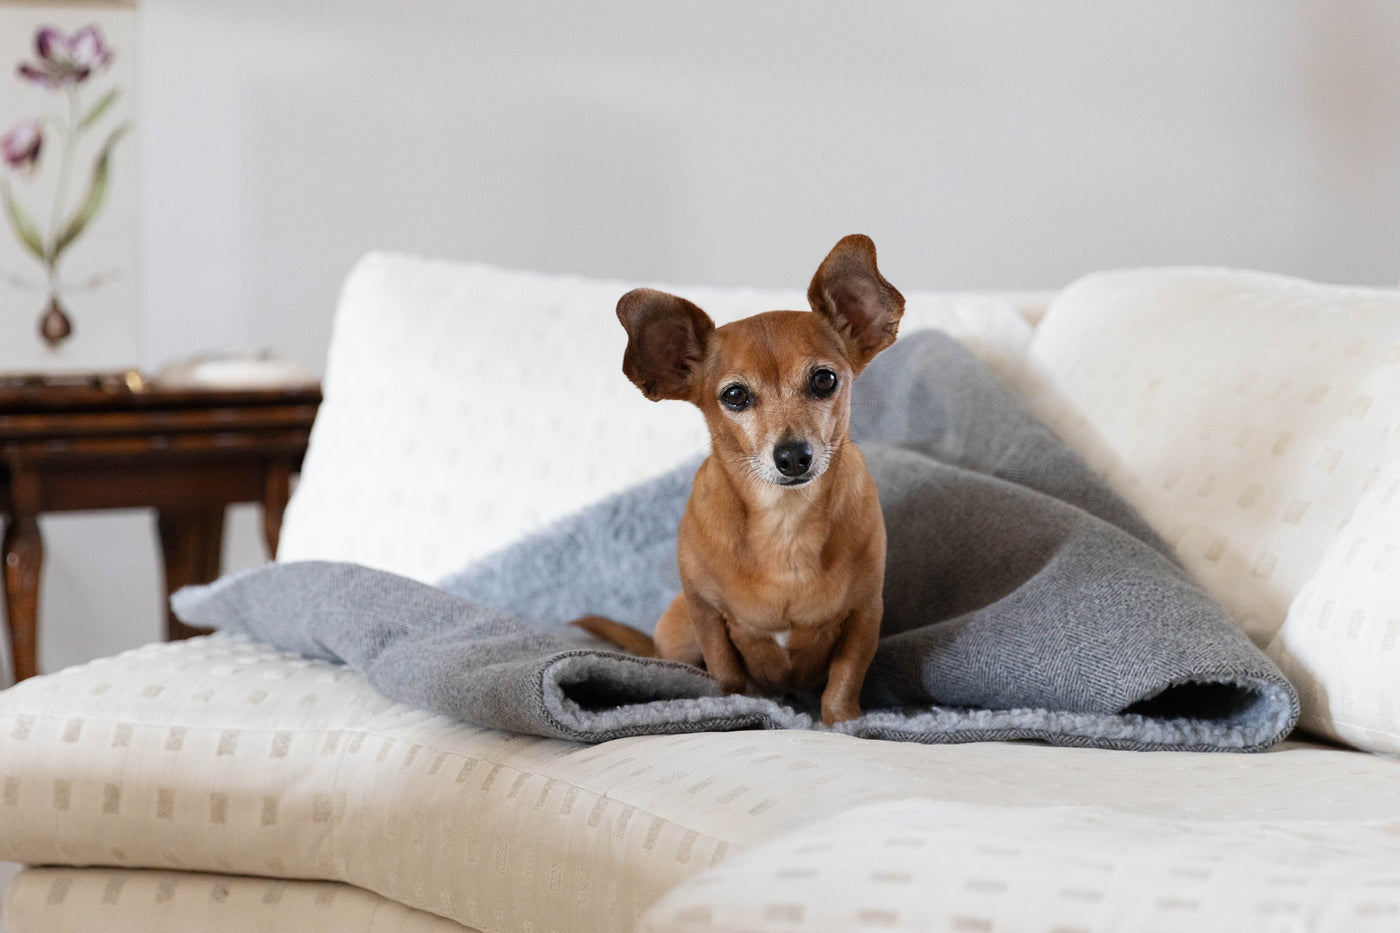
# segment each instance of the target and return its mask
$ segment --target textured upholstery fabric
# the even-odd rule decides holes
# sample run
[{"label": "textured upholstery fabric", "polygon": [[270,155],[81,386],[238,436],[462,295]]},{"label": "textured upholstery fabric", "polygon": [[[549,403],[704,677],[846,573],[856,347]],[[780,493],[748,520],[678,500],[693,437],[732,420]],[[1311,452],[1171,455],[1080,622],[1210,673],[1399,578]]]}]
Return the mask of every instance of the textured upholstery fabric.
[{"label": "textured upholstery fabric", "polygon": [[190,933],[306,933],[311,930],[340,933],[474,933],[460,924],[392,902],[360,889],[341,884],[181,872],[108,869],[37,868],[20,873],[7,892],[4,916],[5,933]]},{"label": "textured upholstery fabric", "polygon": [[644,933],[826,933],[872,929],[917,933],[944,931],[1046,930],[1103,933],[1146,930],[1183,932],[1305,929],[1319,933],[1388,933],[1400,917],[1400,824],[1302,824],[1291,821],[1220,821],[1132,816],[1098,807],[1008,807],[907,800],[859,807],[746,852],[677,887],[647,913],[638,929]]},{"label": "textured upholstery fabric", "polygon": [[[857,739],[828,733],[757,732],[634,738],[589,746],[474,729],[390,702],[345,670],[283,655],[223,635],[147,648],[26,682],[0,695],[0,860],[338,880],[479,930],[546,929],[626,930],[670,888],[742,851],[863,804],[906,798],[1005,806],[1087,806],[1162,819],[1289,821],[1344,827],[1366,821],[1400,821],[1400,760],[1291,743],[1259,755],[1139,754],[1006,743],[930,746]],[[1163,878],[1139,878],[1143,897],[1157,894]]]},{"label": "textured upholstery fabric", "polygon": [[1029,397],[1040,413],[1172,543],[1185,564],[1262,647],[1279,631],[1291,602],[1315,571],[1379,473],[1400,454],[1400,292],[1336,287],[1258,273],[1196,269],[1155,269],[1094,274],[1061,292],[1038,329],[1029,356],[1041,384]]},{"label": "textured upholstery fabric", "polygon": [[[649,403],[620,372],[626,337],[613,312],[618,298],[632,285],[379,254],[366,257],[349,276],[338,309],[320,409],[298,488],[285,516],[278,558],[350,560],[430,582],[590,502],[663,471],[707,447],[701,414],[687,403]],[[1030,339],[1031,326],[1019,311],[1036,303],[1034,298],[908,292],[903,332],[936,326],[958,337],[1001,373],[1015,368]],[[676,288],[722,323],[764,310],[806,307],[804,290]]]},{"label": "textured upholstery fabric", "polygon": [[1366,490],[1350,522],[1340,531],[1319,567],[1290,608],[1286,622],[1268,651],[1299,690],[1303,708],[1302,725],[1309,730],[1372,751],[1400,754],[1400,459],[1398,455]]}]

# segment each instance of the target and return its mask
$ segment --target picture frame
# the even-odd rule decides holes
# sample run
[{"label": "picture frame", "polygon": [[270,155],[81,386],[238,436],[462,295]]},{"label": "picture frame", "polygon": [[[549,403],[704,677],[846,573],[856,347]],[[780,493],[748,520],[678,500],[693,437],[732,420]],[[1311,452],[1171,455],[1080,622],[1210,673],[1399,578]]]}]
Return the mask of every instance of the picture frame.
[{"label": "picture frame", "polygon": [[0,375],[106,372],[137,368],[140,356],[136,109],[138,7],[136,0],[0,0]]}]

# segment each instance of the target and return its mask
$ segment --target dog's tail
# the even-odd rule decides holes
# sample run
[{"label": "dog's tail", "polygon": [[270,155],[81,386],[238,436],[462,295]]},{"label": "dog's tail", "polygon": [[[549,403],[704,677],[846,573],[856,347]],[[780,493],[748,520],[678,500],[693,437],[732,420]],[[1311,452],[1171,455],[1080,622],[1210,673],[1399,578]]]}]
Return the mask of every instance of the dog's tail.
[{"label": "dog's tail", "polygon": [[618,646],[632,654],[644,657],[659,657],[658,652],[652,637],[644,632],[608,618],[600,616],[586,616],[568,623],[603,640]]}]

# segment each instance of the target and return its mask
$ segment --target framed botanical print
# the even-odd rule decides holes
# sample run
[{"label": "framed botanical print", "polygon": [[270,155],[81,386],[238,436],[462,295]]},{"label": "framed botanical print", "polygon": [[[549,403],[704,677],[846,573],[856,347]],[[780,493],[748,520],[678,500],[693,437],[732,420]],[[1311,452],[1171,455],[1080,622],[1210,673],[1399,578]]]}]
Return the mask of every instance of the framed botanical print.
[{"label": "framed botanical print", "polygon": [[0,374],[106,371],[131,368],[140,360],[137,264],[137,194],[135,104],[137,10],[135,0],[123,2],[0,1]]}]

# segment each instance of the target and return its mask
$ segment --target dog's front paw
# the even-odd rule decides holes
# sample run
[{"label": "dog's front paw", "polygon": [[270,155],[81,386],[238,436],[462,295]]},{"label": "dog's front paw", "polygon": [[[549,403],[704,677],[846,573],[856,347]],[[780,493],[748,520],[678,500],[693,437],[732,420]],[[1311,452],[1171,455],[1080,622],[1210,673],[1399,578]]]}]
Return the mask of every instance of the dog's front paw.
[{"label": "dog's front paw", "polygon": [[825,725],[832,726],[838,723],[858,718],[862,713],[858,701],[823,697],[822,704],[822,718]]},{"label": "dog's front paw", "polygon": [[740,677],[717,677],[721,689],[725,695],[754,695],[750,683],[746,678]]}]

